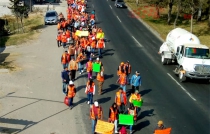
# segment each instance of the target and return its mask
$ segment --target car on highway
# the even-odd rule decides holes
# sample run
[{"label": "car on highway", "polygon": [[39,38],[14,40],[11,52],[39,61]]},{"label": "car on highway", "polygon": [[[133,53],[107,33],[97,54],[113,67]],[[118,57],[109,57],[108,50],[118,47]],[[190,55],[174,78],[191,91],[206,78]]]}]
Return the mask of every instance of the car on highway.
[{"label": "car on highway", "polygon": [[117,7],[124,8],[126,7],[124,0],[115,0],[115,7],[116,7],[119,8]]},{"label": "car on highway", "polygon": [[56,11],[54,10],[50,10],[48,11],[47,11],[44,18],[45,24],[45,25],[50,24],[57,24],[58,22],[58,15]]}]

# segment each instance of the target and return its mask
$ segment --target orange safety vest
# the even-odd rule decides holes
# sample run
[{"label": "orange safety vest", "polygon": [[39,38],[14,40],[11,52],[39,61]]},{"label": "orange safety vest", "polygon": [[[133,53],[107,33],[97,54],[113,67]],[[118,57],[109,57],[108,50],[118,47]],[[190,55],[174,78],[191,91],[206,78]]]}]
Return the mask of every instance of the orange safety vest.
[{"label": "orange safety vest", "polygon": [[91,44],[91,46],[92,48],[96,48],[96,40],[93,40]]},{"label": "orange safety vest", "polygon": [[[95,115],[93,108],[94,106],[95,108],[94,104],[91,110],[91,119],[95,120],[96,119]],[[100,106],[98,108],[98,118],[97,119],[100,119],[101,118],[101,114],[102,110]]]},{"label": "orange safety vest", "polygon": [[93,71],[92,70],[92,63],[93,62],[89,61],[87,63],[87,72]]},{"label": "orange safety vest", "polygon": [[71,17],[71,15],[72,14],[68,13],[67,17],[70,21]]},{"label": "orange safety vest", "polygon": [[120,85],[125,85],[127,81],[126,78],[126,74],[125,73],[121,73],[120,75],[119,82]]},{"label": "orange safety vest", "polygon": [[92,14],[90,17],[91,19],[95,19],[95,15]]},{"label": "orange safety vest", "polygon": [[90,86],[88,81],[86,87],[87,85],[87,93],[93,93],[94,87],[95,85],[93,81],[92,86],[91,84]]},{"label": "orange safety vest", "polygon": [[62,64],[66,64],[67,62],[67,55],[65,54],[62,55],[62,61],[61,59]]},{"label": "orange safety vest", "polygon": [[113,123],[115,120],[117,120],[117,109],[115,112],[111,106],[110,110],[111,110],[110,118]]},{"label": "orange safety vest", "polygon": [[97,75],[97,80],[100,82],[104,82],[104,76],[101,76],[100,71]]},{"label": "orange safety vest", "polygon": [[66,35],[62,35],[61,37],[61,41],[65,43],[67,42],[67,36]]},{"label": "orange safety vest", "polygon": [[128,71],[127,69],[128,72],[126,73],[130,74],[131,72],[131,65],[129,63],[127,67],[128,67]]},{"label": "orange safety vest", "polygon": [[[121,101],[121,93],[118,91],[116,94],[116,103],[119,107],[120,106],[122,102]],[[123,98],[124,104],[128,104],[127,103],[126,93],[124,92],[122,92],[122,96]]]},{"label": "orange safety vest", "polygon": [[72,70],[76,70],[77,68],[77,64],[74,60],[74,63],[72,64],[71,65],[72,61],[71,61],[70,65],[69,63],[70,67],[69,69]]},{"label": "orange safety vest", "polygon": [[57,36],[57,40],[60,41],[61,41],[61,34],[58,34]]},{"label": "orange safety vest", "polygon": [[134,116],[134,121],[138,120],[137,119],[136,108],[136,106],[134,110],[130,110],[129,108],[128,113],[129,114]]},{"label": "orange safety vest", "polygon": [[118,68],[117,75],[121,75],[123,73],[120,71],[124,70],[124,73],[126,73],[125,70],[126,72],[124,64],[122,67],[121,64]]},{"label": "orange safety vest", "polygon": [[62,21],[62,27],[66,27],[66,21]]},{"label": "orange safety vest", "polygon": [[59,22],[57,25],[57,29],[60,29],[61,25]]},{"label": "orange safety vest", "polygon": [[104,48],[104,42],[100,40],[98,43],[98,48]]},{"label": "orange safety vest", "polygon": [[68,93],[67,97],[70,98],[74,97],[76,95],[75,90],[75,86],[72,86],[68,85]]},{"label": "orange safety vest", "polygon": [[80,53],[77,58],[76,62],[80,62],[84,57],[82,53]]},{"label": "orange safety vest", "polygon": [[66,37],[69,38],[70,38],[70,33],[67,29],[66,33]]}]

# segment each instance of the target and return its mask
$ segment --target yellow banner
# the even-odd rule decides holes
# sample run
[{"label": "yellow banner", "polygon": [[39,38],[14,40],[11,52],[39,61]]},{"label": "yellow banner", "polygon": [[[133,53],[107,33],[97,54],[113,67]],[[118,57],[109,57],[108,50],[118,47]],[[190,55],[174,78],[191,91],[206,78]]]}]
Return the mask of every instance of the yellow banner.
[{"label": "yellow banner", "polygon": [[95,132],[101,134],[112,134],[114,129],[114,124],[112,123],[107,122],[100,120],[98,120],[96,126]]},{"label": "yellow banner", "polygon": [[82,36],[88,36],[89,34],[89,32],[87,31],[83,31],[77,30],[75,34],[76,35],[81,37]]}]

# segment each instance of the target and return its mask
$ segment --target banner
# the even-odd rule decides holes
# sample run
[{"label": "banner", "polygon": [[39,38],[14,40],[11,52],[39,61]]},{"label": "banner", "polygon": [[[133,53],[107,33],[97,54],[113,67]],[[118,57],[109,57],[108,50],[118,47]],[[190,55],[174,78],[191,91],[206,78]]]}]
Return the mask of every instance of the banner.
[{"label": "banner", "polygon": [[171,132],[171,128],[166,128],[168,129],[159,130],[155,130],[155,134],[170,134]]},{"label": "banner", "polygon": [[136,100],[134,100],[132,101],[133,105],[137,107],[141,107],[143,102],[142,98],[140,101]]},{"label": "banner", "polygon": [[105,35],[103,31],[102,33],[97,33],[96,37],[97,39],[104,38]]},{"label": "banner", "polygon": [[76,30],[76,31],[75,35],[79,36],[81,31],[80,30]]},{"label": "banner", "polygon": [[101,65],[98,63],[93,63],[93,72],[100,72]]},{"label": "banner", "polygon": [[95,132],[101,134],[113,134],[114,126],[114,124],[112,123],[106,122],[101,120],[97,120],[96,129],[95,127]]},{"label": "banner", "polygon": [[119,114],[119,124],[128,125],[133,125],[134,123],[134,116],[130,115]]},{"label": "banner", "polygon": [[88,36],[89,35],[88,31],[83,31],[77,30],[75,34],[76,35],[81,37],[82,36]]}]

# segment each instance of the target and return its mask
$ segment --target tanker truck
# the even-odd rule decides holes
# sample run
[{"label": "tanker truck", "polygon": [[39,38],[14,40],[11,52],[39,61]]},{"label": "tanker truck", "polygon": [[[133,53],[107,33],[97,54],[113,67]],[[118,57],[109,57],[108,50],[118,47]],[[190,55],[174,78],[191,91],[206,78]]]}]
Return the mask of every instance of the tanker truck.
[{"label": "tanker truck", "polygon": [[166,38],[166,40],[161,46],[158,53],[161,55],[161,62],[163,65],[176,64],[176,66],[174,70],[173,70],[175,74],[179,76],[179,81],[182,82],[186,80],[187,78],[196,79],[204,79],[208,81],[209,83],[210,77],[210,58],[209,49],[207,46],[200,44],[200,39],[199,41],[198,37],[182,28],[176,28],[169,32]]}]

